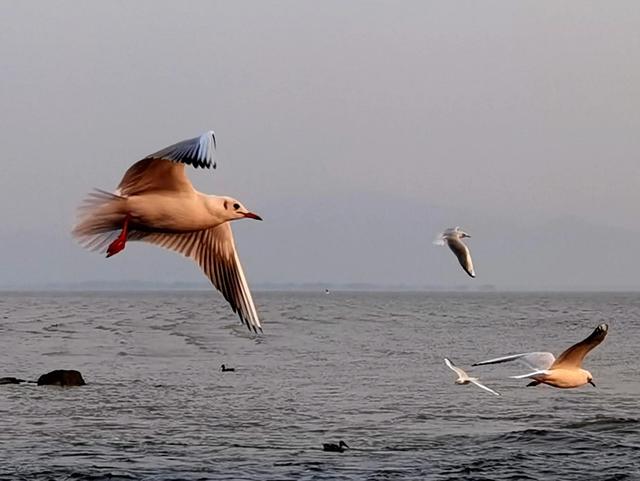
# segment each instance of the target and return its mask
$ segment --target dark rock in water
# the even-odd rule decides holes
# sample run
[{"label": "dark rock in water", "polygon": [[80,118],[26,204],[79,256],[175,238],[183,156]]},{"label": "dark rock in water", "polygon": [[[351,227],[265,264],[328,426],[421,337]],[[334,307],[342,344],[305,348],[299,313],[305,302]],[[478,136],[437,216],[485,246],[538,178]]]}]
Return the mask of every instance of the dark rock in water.
[{"label": "dark rock in water", "polygon": [[1,378],[0,379],[0,385],[5,384],[19,384],[27,381],[13,377],[3,377]]},{"label": "dark rock in water", "polygon": [[75,370],[54,370],[39,377],[37,384],[40,385],[73,386],[82,386],[86,384],[80,372]]}]

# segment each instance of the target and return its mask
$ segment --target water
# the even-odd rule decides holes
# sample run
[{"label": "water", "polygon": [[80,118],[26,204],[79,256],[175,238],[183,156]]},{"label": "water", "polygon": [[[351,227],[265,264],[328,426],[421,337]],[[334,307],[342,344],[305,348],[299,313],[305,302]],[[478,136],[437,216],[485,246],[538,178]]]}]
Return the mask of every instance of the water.
[{"label": "water", "polygon": [[[640,384],[637,343],[640,339],[640,296],[636,294],[555,294],[257,293],[256,300],[265,321],[265,335],[255,339],[234,319],[218,296],[209,292],[153,293],[29,293],[0,295],[0,375],[32,378],[55,368],[76,368],[83,373],[89,385],[81,388],[38,387],[29,385],[0,385],[0,480],[175,480],[244,479],[311,480],[353,479],[594,480],[640,479]],[[585,361],[598,386],[565,391],[544,386],[525,388],[526,382],[506,378],[522,372],[516,364],[475,368],[487,384],[504,394],[499,398],[471,386],[453,385],[454,375],[441,361],[447,355],[463,368],[478,360],[506,353],[542,349],[558,352],[588,335],[601,321],[610,323],[609,336]],[[345,440],[353,449],[342,454],[322,452],[322,442]],[[236,373],[220,373],[221,363],[236,367]]]}]

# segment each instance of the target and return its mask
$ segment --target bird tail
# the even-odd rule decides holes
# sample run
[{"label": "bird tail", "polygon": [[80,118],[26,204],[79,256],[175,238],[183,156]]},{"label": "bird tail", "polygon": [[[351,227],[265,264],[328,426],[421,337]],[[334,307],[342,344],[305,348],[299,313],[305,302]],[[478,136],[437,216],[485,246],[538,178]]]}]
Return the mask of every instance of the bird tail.
[{"label": "bird tail", "polygon": [[442,232],[437,235],[437,236],[432,242],[434,245],[443,246],[445,245],[445,234],[446,233]]},{"label": "bird tail", "polygon": [[93,251],[102,250],[116,238],[119,230],[122,226],[126,213],[126,198],[122,196],[98,189],[94,189],[83,201],[77,210],[77,222],[72,230],[72,235],[81,246]]}]

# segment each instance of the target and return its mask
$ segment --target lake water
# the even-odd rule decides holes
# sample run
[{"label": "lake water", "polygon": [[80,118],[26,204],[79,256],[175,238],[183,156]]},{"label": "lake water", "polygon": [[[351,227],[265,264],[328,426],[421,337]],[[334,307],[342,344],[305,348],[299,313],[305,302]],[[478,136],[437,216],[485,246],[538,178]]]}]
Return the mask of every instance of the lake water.
[{"label": "lake water", "polygon": [[[640,480],[640,381],[638,360],[640,336],[640,294],[597,293],[545,294],[485,293],[325,293],[259,292],[254,296],[264,322],[264,335],[252,337],[215,292],[196,292],[76,293],[0,293],[0,375],[34,379],[51,369],[80,369],[88,384],[80,388],[39,387],[32,385],[0,385],[0,480],[257,480],[392,480],[417,479],[440,480]],[[531,350],[550,350],[556,354],[585,337],[602,321],[610,324],[609,336],[585,359],[597,385],[566,391],[545,386],[525,388],[527,381],[507,378],[524,372],[516,363],[470,369],[503,395],[499,398],[472,386],[458,386],[441,358],[448,356],[461,367],[494,356]],[[344,440],[353,448],[342,454],[321,451],[322,443]],[[218,371],[222,362],[237,369],[232,374]]]}]

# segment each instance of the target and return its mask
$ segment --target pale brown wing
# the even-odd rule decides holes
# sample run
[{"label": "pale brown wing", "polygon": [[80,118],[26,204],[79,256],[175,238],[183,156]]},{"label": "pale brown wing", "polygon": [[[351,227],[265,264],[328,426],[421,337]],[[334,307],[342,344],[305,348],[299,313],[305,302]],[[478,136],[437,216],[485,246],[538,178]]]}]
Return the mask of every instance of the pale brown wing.
[{"label": "pale brown wing", "polygon": [[215,287],[219,290],[229,303],[233,311],[238,314],[242,322],[255,331],[262,328],[245,276],[236,251],[230,224],[227,222],[213,228],[200,231],[180,233],[148,233],[137,231],[132,233],[128,240],[139,240],[151,243],[180,253],[195,260]]},{"label": "pale brown wing", "polygon": [[460,264],[468,275],[475,278],[475,273],[471,256],[469,250],[465,244],[458,239],[450,237],[446,239],[448,245],[451,250],[456,256]]},{"label": "pale brown wing", "polygon": [[154,153],[139,161],[128,169],[118,187],[118,194],[126,196],[135,195],[151,191],[190,191],[194,188],[185,173],[184,165],[190,165],[196,168],[210,168],[215,169],[214,153],[216,144],[213,131],[208,131],[200,136],[179,142]]},{"label": "pale brown wing", "polygon": [[551,369],[561,368],[559,367],[570,368],[581,367],[582,362],[587,353],[600,344],[606,336],[608,331],[608,324],[600,324],[587,338],[564,351],[556,360],[551,367]]},{"label": "pale brown wing", "polygon": [[127,196],[137,195],[152,191],[169,191],[188,192],[194,189],[185,172],[185,165],[175,163],[165,159],[146,158],[137,162],[127,170],[123,178],[118,186],[118,192],[120,195]]}]

